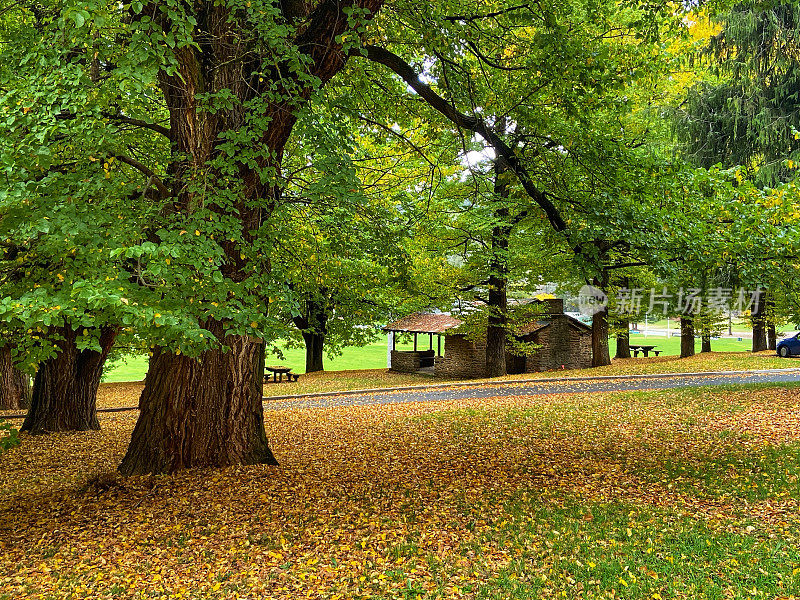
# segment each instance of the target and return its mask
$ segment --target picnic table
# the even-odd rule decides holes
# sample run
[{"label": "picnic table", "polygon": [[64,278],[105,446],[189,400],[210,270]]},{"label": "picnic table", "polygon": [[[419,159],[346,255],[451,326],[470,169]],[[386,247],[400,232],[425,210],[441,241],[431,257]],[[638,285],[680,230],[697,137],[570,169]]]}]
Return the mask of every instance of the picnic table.
[{"label": "picnic table", "polygon": [[639,352],[643,353],[644,357],[648,357],[649,352],[653,352],[656,357],[661,353],[661,350],[655,350],[656,346],[652,345],[630,345],[629,347],[634,353],[634,357],[638,357]]},{"label": "picnic table", "polygon": [[268,373],[264,377],[265,384],[270,381],[270,373],[275,383],[283,381],[283,375],[287,375],[287,382],[296,381],[299,379],[299,374],[292,373],[290,367],[279,365],[274,366],[266,366],[265,368]]}]

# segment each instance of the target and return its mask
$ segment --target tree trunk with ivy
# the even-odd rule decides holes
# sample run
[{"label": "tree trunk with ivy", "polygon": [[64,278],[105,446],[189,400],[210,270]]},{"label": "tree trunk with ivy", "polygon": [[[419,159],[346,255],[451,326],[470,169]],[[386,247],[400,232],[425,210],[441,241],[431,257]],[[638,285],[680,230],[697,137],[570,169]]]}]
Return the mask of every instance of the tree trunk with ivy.
[{"label": "tree trunk with ivy", "polygon": [[[593,313],[592,318],[591,330],[592,336],[591,340],[592,346],[592,367],[611,365],[611,360],[609,346],[609,314],[608,305],[605,304],[601,307],[597,307],[597,311]],[[594,278],[592,282],[597,289],[604,291],[608,285],[609,279],[607,270],[604,269],[599,276]]]},{"label": "tree trunk with ivy", "polygon": [[31,397],[31,386],[30,377],[14,366],[12,350],[11,346],[1,346],[0,351],[0,410],[16,410],[29,408]]},{"label": "tree trunk with ivy", "polygon": [[[508,207],[501,203],[508,197],[508,186],[502,176],[509,171],[506,161],[499,156],[494,162],[494,200],[500,204],[494,211],[495,224],[491,231],[487,305],[488,313],[485,365],[486,364],[486,377],[500,377],[507,374],[506,353],[506,342],[508,319],[508,303],[507,294],[509,270],[508,265],[509,239],[511,232]],[[497,128],[504,131],[505,123],[501,122]]]},{"label": "tree trunk with ivy", "polygon": [[30,408],[20,430],[35,433],[100,430],[96,408],[97,394],[105,362],[119,331],[116,327],[102,327],[99,333],[100,351],[89,349],[79,350],[76,343],[78,332],[69,328],[57,329],[60,338],[56,342],[58,349],[57,355],[40,363],[34,381]]},{"label": "tree trunk with ivy", "polygon": [[[197,46],[175,50],[176,70],[160,73],[161,90],[170,114],[170,134],[174,155],[188,157],[172,167],[172,211],[189,214],[198,203],[184,191],[194,173],[213,171],[210,163],[219,157],[220,141],[258,119],[266,128],[246,147],[256,158],[237,162],[241,190],[233,208],[219,209],[221,218],[239,220],[246,245],[268,217],[271,205],[280,195],[278,184],[283,153],[301,106],[313,92],[311,81],[323,85],[344,67],[346,57],[340,45],[341,35],[348,29],[348,9],[366,9],[374,16],[384,0],[324,0],[317,2],[282,2],[283,17],[298,28],[293,44],[308,61],[302,78],[286,64],[264,65],[270,60],[253,52],[241,31],[255,30],[244,12],[221,3],[194,4]],[[155,348],[140,401],[140,414],[128,451],[119,468],[123,474],[166,473],[190,467],[221,467],[236,464],[277,463],[266,438],[263,422],[261,384],[264,367],[264,342],[241,335],[225,335],[223,322],[212,319],[204,324],[229,350],[211,348],[195,358],[178,355],[164,348]],[[227,258],[223,276],[237,283],[246,279],[248,262],[237,242],[222,243]],[[197,94],[232,96],[236,101],[215,113],[198,108]],[[144,8],[154,22],[168,30],[174,26],[156,4]],[[261,113],[245,112],[244,106],[255,103]],[[262,173],[273,171],[272,181],[262,182]]]}]

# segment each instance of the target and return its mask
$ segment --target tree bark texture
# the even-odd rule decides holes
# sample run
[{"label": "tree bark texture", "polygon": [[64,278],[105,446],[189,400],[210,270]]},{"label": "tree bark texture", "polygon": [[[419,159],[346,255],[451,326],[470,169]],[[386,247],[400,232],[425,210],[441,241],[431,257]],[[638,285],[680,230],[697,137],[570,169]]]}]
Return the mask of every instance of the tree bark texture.
[{"label": "tree bark texture", "polygon": [[767,321],[767,349],[770,350],[775,351],[777,346],[777,335],[775,323]]},{"label": "tree bark texture", "polygon": [[701,353],[708,353],[712,351],[711,342],[711,334],[707,332],[703,332],[701,338]]},{"label": "tree bark texture", "polygon": [[79,350],[76,344],[78,332],[69,328],[59,328],[60,338],[56,343],[59,349],[57,356],[40,362],[33,386],[31,405],[20,431],[35,433],[100,430],[96,409],[97,393],[106,359],[119,330],[114,327],[103,327],[100,331],[99,342],[102,350]]},{"label": "tree bark texture", "polygon": [[[592,324],[591,328],[592,340],[592,367],[611,365],[610,353],[608,340],[609,336],[609,313],[608,306],[604,306],[602,309],[592,315]],[[607,270],[603,270],[599,276],[594,278],[592,282],[595,287],[605,291],[608,285],[609,279]]]},{"label": "tree bark texture", "polygon": [[325,334],[309,332],[303,332],[303,336],[306,348],[305,361],[305,373],[320,372],[324,371],[324,348]]},{"label": "tree bark texture", "polygon": [[191,467],[218,467],[239,464],[277,464],[267,442],[263,421],[262,392],[262,375],[264,371],[264,342],[242,336],[224,336],[221,323],[216,322],[205,325],[230,348],[226,353],[219,349],[206,351],[200,359],[179,355],[157,348],[153,352],[143,391],[139,401],[140,417],[133,432],[130,446],[119,468],[121,474],[168,473]]},{"label": "tree bark texture", "polygon": [[752,344],[752,352],[758,352],[767,350],[766,325],[766,294],[763,292],[759,292],[756,303],[751,314],[752,320],[752,329],[753,333]]},{"label": "tree bark texture", "polygon": [[[502,204],[493,211],[496,224],[492,229],[490,244],[491,250],[489,262],[488,293],[488,315],[486,349],[486,377],[499,377],[507,374],[506,353],[506,343],[508,316],[507,288],[508,284],[508,255],[511,227],[508,222],[509,216],[508,207]],[[508,198],[508,187],[502,177],[509,169],[505,159],[498,157],[494,164],[494,197],[497,202]],[[505,122],[500,122],[497,128],[505,130]]]},{"label": "tree bark texture", "polygon": [[492,276],[489,278],[488,305],[489,312],[487,328],[486,349],[486,377],[499,377],[507,374],[506,354],[507,316],[507,299],[506,280]]},{"label": "tree bark texture", "polygon": [[608,318],[608,309],[606,308],[595,313],[592,317],[592,366],[594,367],[610,365],[611,363],[608,339],[609,335]]},{"label": "tree bark texture", "polygon": [[681,324],[681,349],[680,358],[686,358],[695,355],[695,339],[694,320],[684,315],[680,318]]},{"label": "tree bark texture", "polygon": [[31,386],[30,377],[15,367],[13,362],[12,349],[10,346],[0,347],[0,410],[12,410],[25,409],[29,408],[31,399]]},{"label": "tree bark texture", "polygon": [[617,324],[619,331],[616,337],[617,344],[616,345],[616,349],[615,358],[622,359],[631,358],[630,343],[630,335],[629,331],[630,323],[626,320],[619,320]]},{"label": "tree bark texture", "polygon": [[303,303],[304,309],[303,314],[293,319],[295,325],[301,332],[305,343],[306,351],[305,369],[306,373],[324,371],[324,345],[327,334],[327,323],[333,308],[332,304],[329,300],[327,288],[323,287],[318,290],[317,298],[308,299]]},{"label": "tree bark texture", "polygon": [[[222,276],[238,283],[248,277],[247,258],[239,244],[249,245],[280,197],[280,169],[285,147],[297,118],[298,110],[314,90],[285,64],[270,62],[270,56],[260,56],[246,32],[255,30],[246,22],[245,11],[235,12],[226,4],[198,3],[191,5],[195,10],[197,46],[175,49],[176,69],[159,73],[160,86],[170,117],[170,137],[175,160],[169,170],[171,181],[168,211],[190,215],[201,203],[187,183],[198,179],[197,173],[214,177],[210,163],[219,157],[221,136],[239,131],[258,121],[266,128],[249,144],[256,158],[239,162],[237,180],[241,187],[233,206],[216,208],[223,219],[237,218],[241,226],[243,242],[222,241],[226,258]],[[176,355],[164,348],[155,348],[140,401],[140,415],[127,453],[119,469],[123,474],[165,473],[191,467],[219,467],[235,464],[276,463],[265,436],[261,401],[264,360],[264,342],[241,336],[225,336],[222,323],[212,319],[204,325],[231,349],[224,353],[218,349],[207,350],[197,359]],[[349,8],[363,8],[374,16],[385,0],[324,0],[314,3],[292,2],[286,17],[298,26],[294,46],[308,58],[307,74],[323,85],[344,67],[346,57],[338,40],[347,29]],[[207,111],[198,101],[198,94],[220,94],[232,95],[238,101],[218,111]],[[157,25],[170,30],[174,25],[158,4],[148,4],[144,11]],[[252,99],[264,100],[253,109]]]}]

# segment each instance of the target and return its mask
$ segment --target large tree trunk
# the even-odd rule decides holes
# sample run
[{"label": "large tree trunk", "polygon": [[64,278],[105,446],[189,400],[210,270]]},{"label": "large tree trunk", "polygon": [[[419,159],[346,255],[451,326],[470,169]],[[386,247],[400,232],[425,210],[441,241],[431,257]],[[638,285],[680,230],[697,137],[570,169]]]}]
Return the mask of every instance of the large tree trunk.
[{"label": "large tree trunk", "polygon": [[752,328],[753,332],[752,345],[752,352],[758,352],[767,350],[766,327],[766,293],[760,292],[757,297],[756,303],[751,315],[752,319]]},{"label": "large tree trunk", "polygon": [[78,350],[76,342],[79,333],[69,328],[60,328],[58,332],[62,338],[56,342],[59,351],[57,355],[40,363],[34,382],[30,409],[20,430],[35,433],[96,430],[100,429],[96,411],[97,392],[106,359],[119,330],[113,327],[103,327],[100,331],[99,342],[102,350]]},{"label": "large tree trunk", "polygon": [[312,332],[304,332],[302,333],[306,348],[305,363],[305,373],[320,372],[324,370],[323,360],[324,356],[324,348],[325,334]]},{"label": "large tree trunk", "polygon": [[708,332],[703,332],[701,338],[701,353],[708,353],[712,351],[711,344],[711,334]]},{"label": "large tree trunk", "polygon": [[[486,364],[486,377],[500,377],[507,374],[506,353],[506,344],[508,317],[507,289],[508,285],[508,255],[511,227],[508,222],[509,218],[509,210],[505,202],[509,194],[508,186],[503,175],[510,169],[507,163],[502,157],[496,157],[494,164],[494,193],[493,200],[501,204],[495,209],[493,215],[496,223],[492,229],[490,244],[491,252],[489,263],[488,292],[488,315],[485,366]],[[497,125],[499,131],[504,132],[506,127],[505,119],[500,119]]]},{"label": "large tree trunk", "polygon": [[296,326],[300,329],[305,343],[306,350],[305,373],[319,372],[324,370],[323,362],[324,344],[327,333],[327,324],[329,316],[333,309],[332,303],[328,297],[328,289],[323,287],[318,292],[318,298],[306,300],[304,314],[296,317],[293,320]]},{"label": "large tree trunk", "polygon": [[499,377],[507,374],[506,353],[506,345],[507,301],[505,280],[490,276],[489,303],[489,308],[486,344],[486,377]]},{"label": "large tree trunk", "polygon": [[684,315],[680,320],[681,324],[681,349],[680,358],[686,358],[695,355],[695,339],[694,320]]},{"label": "large tree trunk", "polygon": [[30,377],[15,367],[13,361],[11,346],[2,346],[0,349],[0,410],[11,410],[26,409],[30,407],[31,393]]},{"label": "large tree trunk", "polygon": [[619,331],[616,337],[616,349],[615,358],[620,359],[624,359],[631,358],[630,343],[630,323],[626,320],[618,320],[617,325]]},{"label": "large tree trunk", "polygon": [[[611,361],[608,341],[609,335],[609,324],[608,320],[609,312],[607,305],[592,315],[592,367],[611,365]],[[593,285],[599,289],[604,290],[607,288],[608,280],[608,272],[602,271],[600,276],[593,279]]]},{"label": "large tree trunk", "polygon": [[[241,241],[222,241],[226,261],[221,270],[225,279],[242,283],[252,271],[247,250],[281,195],[280,171],[285,145],[291,135],[300,107],[314,92],[310,80],[322,86],[344,67],[346,58],[341,46],[341,35],[348,29],[349,9],[363,9],[373,17],[385,0],[323,0],[313,3],[283,2],[292,9],[284,16],[298,25],[294,51],[305,56],[302,76],[275,56],[259,54],[261,46],[254,42],[254,24],[247,21],[247,12],[216,3],[187,4],[194,10],[196,46],[185,45],[174,52],[175,66],[159,72],[160,88],[169,112],[174,162],[170,166],[169,211],[189,215],[201,205],[221,213],[220,222],[236,219],[241,226]],[[216,467],[234,464],[275,463],[265,435],[261,405],[264,343],[241,336],[225,336],[221,322],[211,320],[205,325],[230,351],[208,350],[197,359],[176,355],[164,349],[155,349],[140,401],[140,416],[120,471],[125,474],[160,473],[196,466]],[[241,151],[237,177],[216,171],[214,163],[226,145],[219,142],[231,134],[240,141],[244,134],[254,136]],[[230,106],[209,112],[198,99],[198,94],[234,96]],[[177,26],[169,20],[169,13],[150,2],[143,12],[166,31]],[[207,202],[215,187],[229,191],[220,205]]]},{"label": "large tree trunk", "polygon": [[776,350],[777,342],[777,335],[775,323],[768,320],[767,325],[767,349],[774,351]]},{"label": "large tree trunk", "polygon": [[222,323],[214,322],[205,326],[230,348],[227,352],[216,349],[206,351],[198,358],[191,358],[158,348],[154,349],[142,394],[139,401],[140,417],[134,430],[129,448],[119,468],[121,474],[169,473],[192,467],[217,467],[240,464],[277,464],[267,442],[263,419],[262,375],[264,371],[264,342],[243,336],[223,336]]},{"label": "large tree trunk", "polygon": [[595,313],[592,317],[592,367],[610,365],[611,363],[608,339],[609,335],[608,318],[608,309],[606,308]]}]

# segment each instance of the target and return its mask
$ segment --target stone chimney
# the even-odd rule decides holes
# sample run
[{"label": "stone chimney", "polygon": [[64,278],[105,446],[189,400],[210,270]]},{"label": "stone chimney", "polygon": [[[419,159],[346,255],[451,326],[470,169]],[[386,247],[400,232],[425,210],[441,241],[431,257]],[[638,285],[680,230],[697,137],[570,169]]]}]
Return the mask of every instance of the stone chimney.
[{"label": "stone chimney", "polygon": [[564,303],[563,299],[555,298],[551,299],[547,299],[542,301],[546,308],[546,312],[551,315],[559,315],[564,313]]}]

